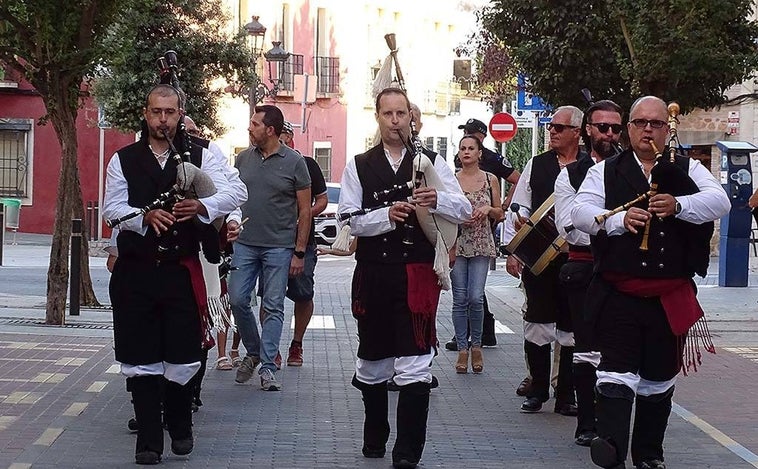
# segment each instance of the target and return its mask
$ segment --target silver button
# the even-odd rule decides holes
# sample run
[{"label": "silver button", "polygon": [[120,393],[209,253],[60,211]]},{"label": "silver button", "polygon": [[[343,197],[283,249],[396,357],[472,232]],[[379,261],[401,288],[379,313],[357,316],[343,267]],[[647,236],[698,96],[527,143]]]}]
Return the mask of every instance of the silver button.
[{"label": "silver button", "polygon": [[383,238],[382,239],[383,242],[387,242],[389,240],[385,237]]},{"label": "silver button", "polygon": [[175,251],[178,251],[180,247],[178,246],[180,245],[175,245],[174,248]]},{"label": "silver button", "polygon": [[663,269],[664,268],[664,264],[662,263],[658,265],[659,269]]},{"label": "silver button", "polygon": [[659,234],[660,237],[665,237],[665,232],[661,231]]},{"label": "silver button", "polygon": [[662,248],[664,247],[660,248],[660,253],[664,253],[664,248]]},{"label": "silver button", "polygon": [[172,235],[176,236],[178,235],[178,231],[177,230],[173,230],[172,233]]},{"label": "silver button", "polygon": [[408,257],[408,253],[406,252],[404,252],[403,255],[404,258],[407,258]]},{"label": "silver button", "polygon": [[384,252],[381,254],[383,255],[381,256],[386,258],[388,255],[386,252]]},{"label": "silver button", "polygon": [[646,261],[642,261],[641,264],[642,267],[647,267],[647,263]]}]

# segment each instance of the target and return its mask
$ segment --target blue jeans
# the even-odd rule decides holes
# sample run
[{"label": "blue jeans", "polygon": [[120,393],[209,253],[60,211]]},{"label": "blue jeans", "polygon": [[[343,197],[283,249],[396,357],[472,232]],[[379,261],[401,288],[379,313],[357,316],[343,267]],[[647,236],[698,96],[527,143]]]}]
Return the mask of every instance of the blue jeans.
[{"label": "blue jeans", "polygon": [[[228,288],[231,306],[241,339],[247,351],[247,356],[260,357],[261,363],[260,372],[266,369],[276,372],[274,360],[278,352],[284,317],[284,300],[293,249],[249,246],[235,241]],[[257,325],[250,303],[254,286],[260,275],[264,287],[262,298],[262,305],[265,315],[259,336]]]},{"label": "blue jeans", "polygon": [[467,331],[469,326],[472,346],[481,346],[481,342],[484,310],[483,306],[484,300],[484,290],[490,262],[490,258],[485,256],[466,257],[457,256],[451,275],[453,298],[452,317],[458,350],[468,350],[468,342]]}]

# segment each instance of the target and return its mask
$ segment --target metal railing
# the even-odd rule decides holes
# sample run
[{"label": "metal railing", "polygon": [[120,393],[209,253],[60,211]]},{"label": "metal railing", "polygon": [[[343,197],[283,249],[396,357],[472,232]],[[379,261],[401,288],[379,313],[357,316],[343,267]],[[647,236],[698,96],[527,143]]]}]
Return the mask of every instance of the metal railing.
[{"label": "metal railing", "polygon": [[336,94],[339,93],[339,58],[335,57],[315,56],[316,74],[318,77],[318,93]]},{"label": "metal railing", "polygon": [[279,90],[290,91],[294,91],[294,75],[301,75],[304,73],[303,64],[303,55],[299,54],[292,54],[283,64],[281,79],[283,79]]}]

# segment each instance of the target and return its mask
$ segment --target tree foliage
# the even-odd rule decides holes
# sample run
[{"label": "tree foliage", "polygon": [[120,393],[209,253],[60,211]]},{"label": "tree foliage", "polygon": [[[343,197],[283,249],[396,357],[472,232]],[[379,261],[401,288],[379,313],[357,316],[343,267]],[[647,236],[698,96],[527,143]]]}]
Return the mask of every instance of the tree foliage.
[{"label": "tree foliage", "polygon": [[676,100],[685,112],[696,107],[708,109],[723,104],[726,100],[725,92],[731,86],[748,78],[758,63],[758,55],[755,44],[758,37],[758,25],[749,19],[753,2],[749,0],[664,0],[656,2],[640,2],[636,0],[566,0],[559,2],[544,0],[494,0],[483,12],[483,26],[507,44],[515,64],[531,79],[531,90],[553,105],[587,106],[579,90],[589,88],[597,99],[613,99],[626,110],[638,96],[653,94],[667,101]]},{"label": "tree foliage", "polygon": [[[107,52],[103,45],[109,27],[134,6],[133,0],[117,2],[102,0],[3,0],[0,4],[0,60],[24,75],[39,93],[48,113],[40,120],[40,124],[51,123],[60,144],[61,169],[59,177],[51,258],[48,270],[46,320],[47,324],[60,324],[64,323],[68,281],[68,258],[72,217],[83,219],[83,206],[77,158],[76,120],[82,94],[83,79],[92,73],[94,66],[107,58]],[[82,275],[80,288],[82,304],[97,304],[90,279],[86,238],[82,237],[84,244],[80,261]],[[40,158],[57,157],[56,149],[48,148]]]},{"label": "tree foliage", "polygon": [[[481,28],[469,36],[465,42],[456,48],[456,55],[474,57],[474,66],[472,72],[472,84],[475,92],[481,96],[483,101],[487,102],[494,111],[499,111],[508,96],[513,96],[516,91],[516,69],[511,58],[510,53],[503,41],[488,30]],[[481,25],[481,9],[477,13],[477,22]]]},{"label": "tree foliage", "polygon": [[241,83],[252,83],[252,52],[246,41],[244,32],[233,35],[228,32],[228,16],[222,13],[221,0],[177,0],[170,2],[150,2],[149,8],[131,15],[127,20],[114,25],[109,39],[113,53],[107,65],[99,69],[95,87],[95,94],[111,125],[122,130],[137,131],[146,93],[156,82],[158,75],[156,60],[168,50],[176,50],[178,57],[178,76],[180,84],[187,96],[186,111],[198,124],[210,130],[210,135],[224,132],[216,113],[218,101],[225,91],[218,78],[223,78],[234,89],[242,89]]}]

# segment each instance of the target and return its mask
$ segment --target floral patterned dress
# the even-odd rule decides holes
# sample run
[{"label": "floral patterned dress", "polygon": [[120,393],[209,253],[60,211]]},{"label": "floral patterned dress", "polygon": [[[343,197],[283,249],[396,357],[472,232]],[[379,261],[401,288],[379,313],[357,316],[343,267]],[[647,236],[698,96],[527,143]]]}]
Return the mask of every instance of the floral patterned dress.
[{"label": "floral patterned dress", "polygon": [[[489,216],[474,225],[459,225],[459,234],[457,240],[456,256],[469,257],[483,256],[488,257],[496,257],[496,251]],[[484,206],[491,206],[491,201],[490,188],[486,181],[480,189],[472,192],[463,192],[471,203],[473,211]],[[489,178],[489,174],[485,173],[486,177]]]}]

